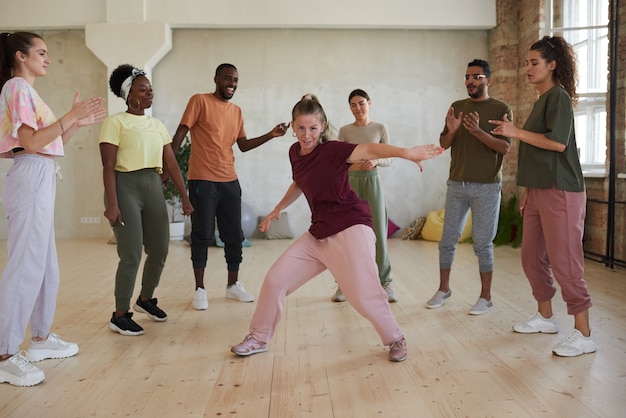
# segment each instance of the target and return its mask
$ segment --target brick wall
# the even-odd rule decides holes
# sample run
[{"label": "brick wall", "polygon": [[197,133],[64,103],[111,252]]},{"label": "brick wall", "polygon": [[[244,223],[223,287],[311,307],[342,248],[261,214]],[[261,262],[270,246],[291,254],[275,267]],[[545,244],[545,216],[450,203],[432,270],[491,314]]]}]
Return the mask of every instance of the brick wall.
[{"label": "brick wall", "polygon": [[[497,26],[489,33],[489,60],[492,66],[494,82],[490,89],[490,96],[509,102],[513,109],[515,123],[519,126],[523,125],[537,97],[536,91],[526,80],[524,63],[528,47],[542,36],[545,27],[544,0],[497,0]],[[587,178],[586,182],[588,198],[587,213],[585,225],[584,250],[591,256],[597,255],[601,258],[606,253],[608,183],[607,178]],[[626,4],[622,4],[619,16],[619,33],[618,37],[619,57],[617,76],[617,86],[616,145],[615,149],[616,173],[626,173]],[[622,261],[626,259],[626,180],[618,177],[617,182],[615,214],[615,258]],[[504,158],[503,173],[503,200],[507,200],[514,194],[520,195],[516,183],[518,144],[514,141],[510,153]]]}]

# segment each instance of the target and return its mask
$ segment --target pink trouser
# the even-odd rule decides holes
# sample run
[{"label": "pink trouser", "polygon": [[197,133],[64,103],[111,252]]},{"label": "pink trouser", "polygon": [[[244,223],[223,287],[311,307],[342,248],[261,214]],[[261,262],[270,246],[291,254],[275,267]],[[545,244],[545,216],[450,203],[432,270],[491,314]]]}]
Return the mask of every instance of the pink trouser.
[{"label": "pink trouser", "polygon": [[375,257],[375,234],[370,227],[363,225],[355,225],[329,237],[319,240],[307,232],[300,237],[280,256],[267,273],[260,292],[257,306],[250,325],[250,333],[257,341],[268,342],[273,336],[282,314],[285,297],[316,276],[328,269],[342,290],[348,302],[363,316],[373,324],[385,346],[401,339],[403,335],[391,311],[386,293],[380,284]]},{"label": "pink trouser", "polygon": [[521,254],[522,266],[531,286],[534,298],[539,302],[550,301],[557,291],[553,283],[553,276],[558,283],[569,314],[574,315],[590,308],[592,304],[583,275],[584,271],[584,256],[582,243],[586,205],[586,192],[568,192],[555,189],[544,189],[528,188],[528,195],[524,210],[522,246]]}]

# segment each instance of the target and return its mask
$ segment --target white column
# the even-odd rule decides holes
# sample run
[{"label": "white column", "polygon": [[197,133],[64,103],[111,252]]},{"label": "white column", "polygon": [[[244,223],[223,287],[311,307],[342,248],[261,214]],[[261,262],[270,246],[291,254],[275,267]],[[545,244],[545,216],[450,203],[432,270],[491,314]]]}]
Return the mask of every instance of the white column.
[{"label": "white column", "polygon": [[[161,22],[143,22],[141,23],[91,23],[85,25],[86,46],[107,66],[107,72],[109,76],[116,67],[122,64],[130,64],[145,71],[150,80],[153,67],[172,49],[172,31],[168,24]],[[108,96],[108,110],[110,115],[127,109],[124,103],[110,91],[107,84]]]}]

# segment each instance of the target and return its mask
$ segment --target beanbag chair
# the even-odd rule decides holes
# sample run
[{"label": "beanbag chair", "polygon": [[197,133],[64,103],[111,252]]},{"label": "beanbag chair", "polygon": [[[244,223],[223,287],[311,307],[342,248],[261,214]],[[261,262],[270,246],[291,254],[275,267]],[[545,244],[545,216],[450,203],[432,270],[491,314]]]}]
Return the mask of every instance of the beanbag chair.
[{"label": "beanbag chair", "polygon": [[[427,216],[421,232],[421,237],[425,240],[439,242],[442,237],[444,214],[444,208],[439,210],[430,212]],[[471,238],[471,210],[468,215],[467,220],[459,240],[461,242]]]}]

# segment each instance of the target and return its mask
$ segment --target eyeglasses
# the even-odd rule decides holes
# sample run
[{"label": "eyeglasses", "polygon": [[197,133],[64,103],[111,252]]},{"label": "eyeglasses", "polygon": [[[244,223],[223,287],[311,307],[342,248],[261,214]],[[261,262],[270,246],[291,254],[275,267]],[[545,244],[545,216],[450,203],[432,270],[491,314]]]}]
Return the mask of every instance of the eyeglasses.
[{"label": "eyeglasses", "polygon": [[466,73],[465,78],[466,81],[470,79],[471,78],[474,80],[479,80],[483,78],[487,78],[488,77],[484,74],[467,74]]}]

